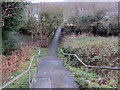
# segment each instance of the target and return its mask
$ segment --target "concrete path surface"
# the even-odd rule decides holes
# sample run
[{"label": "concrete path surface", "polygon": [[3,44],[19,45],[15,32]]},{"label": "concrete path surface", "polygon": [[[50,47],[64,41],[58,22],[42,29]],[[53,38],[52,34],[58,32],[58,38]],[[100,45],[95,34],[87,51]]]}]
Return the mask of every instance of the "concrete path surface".
[{"label": "concrete path surface", "polygon": [[32,81],[31,86],[31,88],[78,88],[78,87],[74,81],[75,78],[73,77],[73,73],[67,70],[63,65],[63,60],[59,59],[60,58],[49,56],[47,56],[41,60],[40,61],[38,64],[38,70],[35,74]]},{"label": "concrete path surface", "polygon": [[32,80],[31,87],[32,88],[77,88],[77,86],[75,82],[74,83],[74,78],[72,72],[68,71],[63,65],[63,60],[60,59],[55,56],[57,56],[56,54],[58,42],[61,30],[61,25],[56,31],[55,35],[51,43],[48,48],[48,56],[47,56],[41,60],[40,61],[38,64],[38,70],[35,74]]}]

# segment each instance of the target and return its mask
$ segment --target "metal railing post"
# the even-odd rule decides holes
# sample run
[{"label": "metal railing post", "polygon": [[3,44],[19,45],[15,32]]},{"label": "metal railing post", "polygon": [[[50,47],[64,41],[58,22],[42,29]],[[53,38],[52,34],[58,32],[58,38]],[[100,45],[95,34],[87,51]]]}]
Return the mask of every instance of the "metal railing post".
[{"label": "metal railing post", "polygon": [[36,59],[36,70],[38,73],[38,65],[37,67],[38,60],[38,56]]},{"label": "metal railing post", "polygon": [[[65,66],[65,62],[63,58],[63,66]],[[64,57],[63,57],[64,58]]]},{"label": "metal railing post", "polygon": [[64,65],[64,58],[63,60],[63,67]]},{"label": "metal railing post", "polygon": [[28,83],[30,89],[30,69],[28,72]]},{"label": "metal railing post", "polygon": [[70,68],[70,55],[68,55],[68,71]]},{"label": "metal railing post", "polygon": [[89,68],[85,67],[84,74],[84,83],[86,83],[87,71],[87,69]]}]

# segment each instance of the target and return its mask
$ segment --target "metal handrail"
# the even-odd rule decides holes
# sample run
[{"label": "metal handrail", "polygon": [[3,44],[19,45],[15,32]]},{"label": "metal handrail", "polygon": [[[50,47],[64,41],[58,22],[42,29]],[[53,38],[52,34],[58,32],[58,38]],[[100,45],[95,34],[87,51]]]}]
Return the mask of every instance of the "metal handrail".
[{"label": "metal handrail", "polygon": [[62,54],[64,55],[68,55],[68,70],[70,66],[70,56],[74,56],[85,66],[84,77],[84,82],[86,82],[86,77],[87,69],[90,68],[104,69],[116,70],[120,70],[120,67],[110,67],[104,66],[106,67],[102,66],[93,66],[87,65],[75,54],[64,53],[62,49],[61,50]]},{"label": "metal handrail", "polygon": [[27,70],[20,74],[18,76],[11,80],[7,83],[4,85],[0,87],[0,90],[3,88],[4,88],[11,84],[22,76],[28,72],[28,76],[29,86],[31,89],[30,78],[30,69],[32,65],[34,58],[38,57],[40,55],[40,53],[40,49],[38,54],[39,54],[39,55],[38,55],[33,56],[31,60]]}]

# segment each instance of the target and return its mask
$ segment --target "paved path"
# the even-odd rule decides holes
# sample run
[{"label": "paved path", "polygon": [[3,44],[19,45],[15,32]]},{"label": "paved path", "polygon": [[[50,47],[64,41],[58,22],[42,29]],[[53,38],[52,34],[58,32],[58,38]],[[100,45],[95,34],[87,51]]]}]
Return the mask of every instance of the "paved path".
[{"label": "paved path", "polygon": [[73,77],[73,73],[69,71],[63,66],[63,62],[61,61],[64,61],[56,57],[46,56],[48,57],[43,58],[38,64],[38,68],[39,68],[35,75],[34,74],[33,80],[31,86],[33,88],[77,88],[77,86],[75,82],[74,81],[75,78]]},{"label": "paved path", "polygon": [[51,43],[48,48],[48,56],[47,56],[41,60],[40,61],[38,64],[38,72],[36,72],[33,78],[31,86],[33,88],[77,88],[77,86],[75,82],[74,83],[74,78],[72,73],[66,69],[63,65],[63,60],[60,59],[56,57],[56,54],[58,42],[61,30],[61,25],[56,31],[56,33]]}]

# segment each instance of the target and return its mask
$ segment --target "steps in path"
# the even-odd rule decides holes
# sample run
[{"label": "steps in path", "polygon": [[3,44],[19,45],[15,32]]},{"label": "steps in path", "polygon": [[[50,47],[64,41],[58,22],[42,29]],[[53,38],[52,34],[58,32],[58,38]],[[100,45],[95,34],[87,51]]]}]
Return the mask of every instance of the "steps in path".
[{"label": "steps in path", "polygon": [[72,72],[68,71],[67,68],[66,69],[63,65],[63,60],[59,59],[60,58],[49,56],[47,56],[41,60],[40,61],[38,64],[38,70],[35,74],[32,80],[31,87],[32,88],[78,88],[78,87],[74,80],[75,78]]}]

